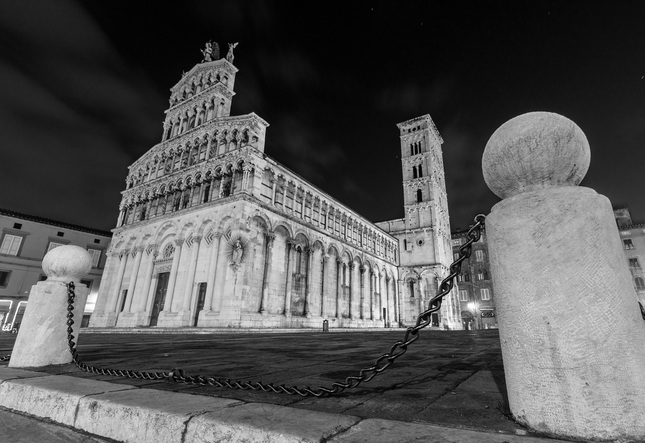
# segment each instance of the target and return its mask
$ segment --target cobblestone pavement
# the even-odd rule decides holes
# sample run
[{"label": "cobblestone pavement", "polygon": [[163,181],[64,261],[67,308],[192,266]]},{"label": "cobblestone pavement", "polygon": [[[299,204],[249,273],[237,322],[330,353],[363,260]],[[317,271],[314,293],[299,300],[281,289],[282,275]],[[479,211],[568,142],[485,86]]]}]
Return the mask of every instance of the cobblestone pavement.
[{"label": "cobblestone pavement", "polygon": [[[474,331],[445,331],[427,330],[421,332],[421,338],[386,371],[367,383],[336,396],[320,399],[269,393],[140,380],[87,374],[70,364],[34,369],[52,374],[62,374],[158,389],[281,405],[311,410],[354,415],[364,418],[382,418],[494,432],[524,435],[526,431],[503,414],[507,409],[505,385],[498,332],[494,330]],[[394,331],[362,332],[243,333],[198,335],[178,334],[103,334],[81,333],[78,349],[84,362],[95,366],[134,370],[165,371],[179,367],[189,374],[302,386],[328,386],[369,366],[405,333],[403,329]],[[13,334],[0,334],[0,355],[6,354],[12,346]]]}]

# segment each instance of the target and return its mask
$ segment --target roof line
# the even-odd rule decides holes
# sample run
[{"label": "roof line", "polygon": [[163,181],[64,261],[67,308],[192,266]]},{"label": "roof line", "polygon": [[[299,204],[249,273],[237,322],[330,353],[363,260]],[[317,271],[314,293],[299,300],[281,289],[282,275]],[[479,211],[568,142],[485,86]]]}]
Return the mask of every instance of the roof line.
[{"label": "roof line", "polygon": [[50,219],[42,217],[25,214],[1,208],[0,209],[0,215],[4,215],[12,217],[19,218],[24,220],[37,222],[68,229],[95,234],[101,236],[112,237],[112,233],[108,231],[104,231],[82,226]]}]

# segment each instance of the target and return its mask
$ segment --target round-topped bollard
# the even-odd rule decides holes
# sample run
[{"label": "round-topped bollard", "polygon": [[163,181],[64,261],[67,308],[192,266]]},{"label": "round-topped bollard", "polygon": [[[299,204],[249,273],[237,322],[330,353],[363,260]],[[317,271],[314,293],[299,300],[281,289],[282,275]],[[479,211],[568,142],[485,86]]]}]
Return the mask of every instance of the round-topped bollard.
[{"label": "round-topped bollard", "polygon": [[484,178],[491,190],[504,199],[493,207],[486,221],[491,270],[510,410],[516,420],[535,430],[553,435],[588,440],[645,439],[645,323],[641,317],[636,295],[609,200],[591,189],[578,186],[590,164],[590,151],[586,137],[577,125],[565,117],[553,113],[536,112],[519,116],[502,125],[488,141],[482,160]]},{"label": "round-topped bollard", "polygon": [[64,364],[73,361],[68,347],[67,332],[68,283],[74,282],[73,334],[77,342],[86,301],[89,289],[79,282],[81,278],[88,274],[91,269],[91,256],[84,248],[72,245],[65,245],[54,248],[46,254],[42,263],[43,270],[48,278],[32,287],[26,308],[11,356],[9,367],[38,367],[53,364]]},{"label": "round-topped bollard", "polygon": [[81,247],[73,245],[64,245],[55,248],[48,252],[43,259],[42,264],[43,270],[49,281],[59,281],[68,282],[72,280],[79,281],[81,277],[87,275],[91,269],[91,256],[88,251]]},{"label": "round-topped bollard", "polygon": [[498,196],[503,199],[523,192],[557,186],[577,186],[585,176],[590,163],[590,149],[586,136],[574,122],[559,114],[544,112],[533,112],[518,116],[505,123],[493,133],[487,144],[483,155],[482,166],[485,181],[490,189]]}]

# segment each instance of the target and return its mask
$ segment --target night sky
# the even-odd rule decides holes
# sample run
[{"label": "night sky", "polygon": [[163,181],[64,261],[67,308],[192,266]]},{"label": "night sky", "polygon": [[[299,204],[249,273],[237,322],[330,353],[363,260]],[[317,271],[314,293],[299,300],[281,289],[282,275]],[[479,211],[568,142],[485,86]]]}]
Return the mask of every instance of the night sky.
[{"label": "night sky", "polygon": [[645,220],[644,180],[645,150],[645,1],[566,1],[458,2],[405,1],[373,2],[349,1],[214,1],[146,2],[24,0],[0,3],[0,207],[108,231],[115,226],[128,166],[161,140],[164,111],[168,107],[169,89],[202,58],[200,50],[208,40],[217,41],[224,56],[229,42],[238,42],[234,64],[238,67],[232,115],[254,112],[268,122],[266,153],[373,222],[404,216],[397,123],[429,112],[442,136],[451,227],[464,229],[477,212],[487,213],[498,200],[487,188],[481,174],[481,157],[487,140],[500,125],[514,116],[531,111],[552,111],[574,120],[588,136],[592,155],[590,170],[582,183],[618,203],[628,203],[635,221]]}]

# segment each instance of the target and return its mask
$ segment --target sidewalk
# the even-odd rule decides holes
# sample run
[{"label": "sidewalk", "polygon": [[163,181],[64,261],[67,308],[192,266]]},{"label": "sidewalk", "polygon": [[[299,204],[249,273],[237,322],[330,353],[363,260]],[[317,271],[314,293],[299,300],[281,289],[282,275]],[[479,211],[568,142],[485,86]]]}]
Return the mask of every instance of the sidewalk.
[{"label": "sidewalk", "polygon": [[36,442],[51,443],[105,443],[110,441],[100,438],[94,437],[67,427],[8,411],[0,407],[0,441],[15,443],[32,443]]},{"label": "sidewalk", "polygon": [[[87,432],[121,441],[146,442],[276,441],[399,442],[415,441],[446,442],[554,442],[558,440],[531,437],[526,431],[503,415],[505,391],[497,331],[461,332],[424,331],[420,340],[388,370],[369,383],[334,397],[316,399],[293,396],[95,375],[82,372],[70,364],[29,370],[0,369],[0,405],[59,422]],[[352,333],[342,333],[174,335],[81,334],[79,352],[86,363],[112,368],[159,371],[180,367],[189,374],[200,374],[301,386],[328,386],[368,366],[400,336],[391,332]]]}]

